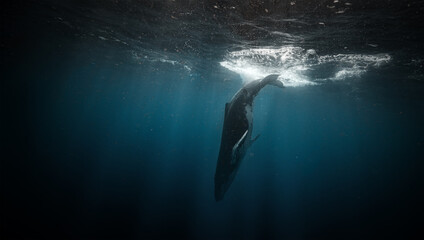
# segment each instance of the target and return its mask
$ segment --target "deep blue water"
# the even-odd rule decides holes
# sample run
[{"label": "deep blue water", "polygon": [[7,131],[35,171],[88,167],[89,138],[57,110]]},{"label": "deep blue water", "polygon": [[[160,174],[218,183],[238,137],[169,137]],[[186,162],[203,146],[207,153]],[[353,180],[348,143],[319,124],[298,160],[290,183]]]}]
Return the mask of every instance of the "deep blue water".
[{"label": "deep blue water", "polygon": [[[231,1],[210,1],[165,3],[142,1],[103,2],[89,1],[30,1],[2,6],[2,97],[1,234],[6,239],[41,238],[78,239],[373,239],[381,237],[412,238],[423,234],[424,91],[422,1],[389,2],[343,1],[344,5],[330,1],[300,1],[284,2],[272,9],[267,1],[261,5],[234,3],[236,13],[231,13]],[[233,183],[221,202],[214,200],[214,177],[221,137],[225,103],[249,80],[274,72],[280,73],[286,88],[265,87],[254,101],[254,135],[262,134],[248,151]]]}]

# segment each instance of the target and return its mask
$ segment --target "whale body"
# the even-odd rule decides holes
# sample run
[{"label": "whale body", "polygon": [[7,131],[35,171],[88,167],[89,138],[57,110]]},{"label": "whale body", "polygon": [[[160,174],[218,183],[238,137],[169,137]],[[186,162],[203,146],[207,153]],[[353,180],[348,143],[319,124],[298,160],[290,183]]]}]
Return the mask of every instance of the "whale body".
[{"label": "whale body", "polygon": [[251,145],[259,136],[259,135],[252,139],[251,139],[253,123],[253,118],[252,105],[255,97],[263,87],[269,84],[284,88],[283,83],[277,79],[279,75],[272,74],[264,78],[264,79],[252,81],[241,88],[225,106],[225,114],[220,148],[215,175],[215,197],[216,201],[220,201],[232,183],[242,160],[247,150]]}]

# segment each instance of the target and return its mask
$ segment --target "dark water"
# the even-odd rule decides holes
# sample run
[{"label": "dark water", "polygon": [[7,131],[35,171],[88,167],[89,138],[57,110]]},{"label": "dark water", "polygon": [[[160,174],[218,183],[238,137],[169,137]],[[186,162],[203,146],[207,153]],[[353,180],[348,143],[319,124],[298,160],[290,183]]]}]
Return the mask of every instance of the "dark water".
[{"label": "dark water", "polygon": [[[2,78],[1,237],[7,239],[287,239],[374,239],[379,237],[416,238],[423,235],[424,133],[424,5],[422,1],[145,1],[69,1],[30,1],[1,4],[1,66]],[[271,73],[279,73],[286,88],[265,87],[254,102],[254,134],[262,134],[249,150],[233,183],[222,202],[215,203],[213,182],[221,135],[225,104],[244,83]]]}]

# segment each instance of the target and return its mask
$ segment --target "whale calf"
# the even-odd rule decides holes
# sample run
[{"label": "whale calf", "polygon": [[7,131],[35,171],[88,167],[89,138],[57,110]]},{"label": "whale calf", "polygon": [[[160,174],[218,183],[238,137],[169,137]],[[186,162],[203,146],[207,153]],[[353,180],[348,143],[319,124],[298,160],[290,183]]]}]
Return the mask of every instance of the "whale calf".
[{"label": "whale calf", "polygon": [[268,76],[261,80],[256,80],[249,83],[242,87],[225,106],[225,114],[220,148],[215,175],[215,200],[220,201],[230,186],[236,174],[242,160],[247,150],[251,145],[259,136],[259,135],[252,139],[251,140],[253,119],[252,105],[255,97],[263,87],[269,84],[282,88],[284,87],[282,82],[277,79],[279,75],[268,75]]}]

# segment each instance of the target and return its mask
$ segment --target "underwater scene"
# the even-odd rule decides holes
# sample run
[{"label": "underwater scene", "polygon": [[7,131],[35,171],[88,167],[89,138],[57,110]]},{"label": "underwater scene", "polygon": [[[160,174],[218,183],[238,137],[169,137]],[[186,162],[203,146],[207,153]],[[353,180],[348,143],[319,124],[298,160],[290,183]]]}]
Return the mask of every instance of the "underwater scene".
[{"label": "underwater scene", "polygon": [[413,0],[233,0],[28,0],[1,2],[1,108],[2,112],[1,203],[1,239],[422,239],[424,230],[424,2]]}]

